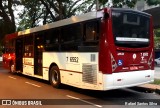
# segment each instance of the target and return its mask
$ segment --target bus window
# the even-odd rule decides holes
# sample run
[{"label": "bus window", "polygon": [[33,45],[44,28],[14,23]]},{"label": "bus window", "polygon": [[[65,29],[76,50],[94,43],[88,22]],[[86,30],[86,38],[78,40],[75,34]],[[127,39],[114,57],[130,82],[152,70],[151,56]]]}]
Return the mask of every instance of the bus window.
[{"label": "bus window", "polygon": [[33,57],[33,36],[26,36],[24,42],[24,46],[25,44],[24,49],[24,57]]},{"label": "bus window", "polygon": [[99,34],[99,22],[97,21],[90,21],[92,22],[87,22],[84,26],[84,46],[98,46]]},{"label": "bus window", "polygon": [[98,22],[97,21],[94,21],[86,23],[85,28],[85,41],[94,41],[98,39],[98,31],[99,33],[98,28]]},{"label": "bus window", "polygon": [[7,47],[9,48],[4,48],[3,52],[4,50],[4,53],[14,53],[15,51],[13,47]]},{"label": "bus window", "polygon": [[149,46],[150,38],[150,32],[149,27],[150,21],[150,17],[135,12],[131,12],[114,10],[112,13],[113,33],[113,34],[115,41],[116,46],[132,48],[147,47]]},{"label": "bus window", "polygon": [[52,30],[47,30],[45,33],[45,39],[44,44],[45,42],[45,50],[48,51],[58,51],[59,49],[59,29],[50,29]]},{"label": "bus window", "polygon": [[62,32],[61,37],[61,50],[64,51],[76,51],[78,50],[78,46],[81,42],[82,38],[81,28],[81,24],[80,23],[78,24],[70,25],[62,28],[61,31]]}]

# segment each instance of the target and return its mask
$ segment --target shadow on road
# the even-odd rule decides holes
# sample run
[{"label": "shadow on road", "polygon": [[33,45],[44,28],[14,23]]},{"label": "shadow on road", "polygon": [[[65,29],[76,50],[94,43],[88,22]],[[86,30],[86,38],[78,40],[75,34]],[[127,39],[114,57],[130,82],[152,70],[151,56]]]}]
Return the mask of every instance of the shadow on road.
[{"label": "shadow on road", "polygon": [[114,99],[118,99],[119,97],[119,99],[126,98],[124,99],[129,98],[129,99],[132,98],[137,98],[139,97],[139,93],[138,95],[136,91],[136,93],[132,91],[132,87],[131,89],[117,89],[113,90],[101,91],[91,90],[81,89],[69,86],[66,86],[65,84],[65,89],[67,89],[75,92],[89,96],[96,98],[103,99],[101,100],[112,99],[110,98]]}]

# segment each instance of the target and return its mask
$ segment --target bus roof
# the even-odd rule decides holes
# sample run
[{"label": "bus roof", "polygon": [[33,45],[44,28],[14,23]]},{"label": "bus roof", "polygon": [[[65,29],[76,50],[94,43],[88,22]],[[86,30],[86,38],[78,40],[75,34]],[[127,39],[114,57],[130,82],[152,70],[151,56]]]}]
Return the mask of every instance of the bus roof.
[{"label": "bus roof", "polygon": [[36,32],[45,30],[58,27],[64,26],[70,24],[72,24],[85,21],[88,20],[94,19],[97,18],[101,18],[103,16],[103,12],[102,11],[99,11],[95,12],[91,12],[78,16],[72,16],[71,18],[65,19],[51,23],[41,26],[29,29],[27,29],[23,31],[18,32],[18,36],[24,35],[27,34],[34,33]]}]

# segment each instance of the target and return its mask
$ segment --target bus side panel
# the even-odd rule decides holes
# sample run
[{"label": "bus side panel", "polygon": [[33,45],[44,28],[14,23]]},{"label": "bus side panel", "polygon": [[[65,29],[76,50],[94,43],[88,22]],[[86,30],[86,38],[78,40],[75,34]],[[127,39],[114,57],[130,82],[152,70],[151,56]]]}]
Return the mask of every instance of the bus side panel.
[{"label": "bus side panel", "polygon": [[34,58],[23,58],[23,74],[31,76],[34,76]]},{"label": "bus side panel", "polygon": [[[120,73],[107,74],[103,74],[104,90],[119,89],[117,88],[131,87],[147,83],[155,81],[154,80],[154,70],[143,70],[141,71],[122,72]],[[139,74],[140,73],[142,74]]]},{"label": "bus side panel", "polygon": [[91,53],[58,53],[48,52],[44,52],[43,55],[43,79],[48,80],[49,80],[48,75],[49,77],[49,68],[51,64],[52,63],[56,63],[58,66],[60,70],[61,77],[61,81],[62,83],[80,88],[87,89],[101,90],[103,89],[102,74],[98,69],[98,53],[95,52]]},{"label": "bus side panel", "polygon": [[66,64],[65,66],[66,58],[66,53],[61,53],[47,52],[43,52],[43,61],[42,59],[43,63],[43,79],[48,80],[49,80],[49,69],[52,63],[56,63],[54,64],[58,65],[59,69],[66,69]]}]

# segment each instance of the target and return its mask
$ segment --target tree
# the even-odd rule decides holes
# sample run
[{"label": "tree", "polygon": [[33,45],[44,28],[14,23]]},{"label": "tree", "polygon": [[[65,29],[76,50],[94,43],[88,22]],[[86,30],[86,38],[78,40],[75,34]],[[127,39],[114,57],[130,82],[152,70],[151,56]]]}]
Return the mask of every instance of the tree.
[{"label": "tree", "polygon": [[154,31],[154,45],[155,49],[159,49],[160,47],[160,28],[156,29]]},{"label": "tree", "polygon": [[120,8],[125,5],[126,5],[131,8],[135,6],[135,5],[138,0],[111,0],[113,1],[109,3],[111,4],[108,4],[108,0],[99,0],[101,8],[102,7],[104,7],[112,4],[112,7]]},{"label": "tree", "polygon": [[40,0],[41,2],[44,6],[46,10],[47,10],[53,21],[57,21],[58,20],[67,18],[79,13],[84,12],[92,11],[91,10],[94,5],[95,5],[95,1],[97,0]]},{"label": "tree", "polygon": [[149,6],[154,5],[160,4],[160,0],[145,0],[146,2]]},{"label": "tree", "polygon": [[[21,0],[21,2],[24,7],[23,11],[20,13],[19,13],[21,20],[19,23],[18,31],[19,30],[25,30],[23,29],[34,27],[43,24],[44,26],[44,24],[56,21],[63,19],[68,18],[74,15],[91,11],[92,9],[95,5],[96,0],[92,1],[94,0]],[[87,4],[89,5],[86,5]]]},{"label": "tree", "polygon": [[[39,25],[41,24],[45,25],[44,24],[56,21],[67,18],[71,17],[71,16],[83,13],[89,12],[96,9],[96,6],[98,3],[101,8],[102,8],[106,6],[108,2],[108,0],[21,0],[21,2],[24,7],[24,9],[22,13],[20,13],[20,18],[22,19],[19,23],[19,25],[18,30],[22,30],[28,28],[34,27]],[[120,0],[118,3],[118,0],[113,0],[114,5],[115,7],[122,6],[119,4],[123,4],[125,3],[129,5],[131,6],[136,2],[129,0],[128,0],[125,2],[123,1],[125,0]],[[134,2],[133,4],[131,3]]]},{"label": "tree", "polygon": [[[23,12],[20,13],[20,17],[21,21],[19,23],[19,29],[17,30],[22,30],[24,29],[33,27],[46,24],[49,23],[63,19],[68,18],[74,15],[77,15],[83,13],[89,12],[93,10],[96,10],[96,5],[101,8],[103,8],[109,6],[117,7],[121,7],[124,5],[128,5],[126,6],[133,8],[136,3],[136,2],[140,0],[112,0],[112,2],[107,2],[110,0],[21,0],[21,2],[24,7],[24,8]],[[146,3],[150,3],[154,4],[156,2],[152,3],[151,1],[156,1],[154,0],[145,0],[148,2]],[[155,0],[157,1],[159,0]]]},{"label": "tree", "polygon": [[21,4],[23,7],[22,6],[23,10],[19,13],[19,18],[22,20],[20,20],[18,25],[19,25],[17,29],[19,32],[19,30],[23,30],[28,28],[32,28],[33,27],[38,26],[38,25],[40,21],[41,15],[42,17],[43,10],[41,6],[41,2],[40,4],[39,0],[21,0]]},{"label": "tree", "polygon": [[0,39],[1,39],[3,38],[5,34],[15,32],[16,30],[15,22],[15,18],[13,8],[14,7],[19,4],[19,1],[17,0],[0,0]]}]

